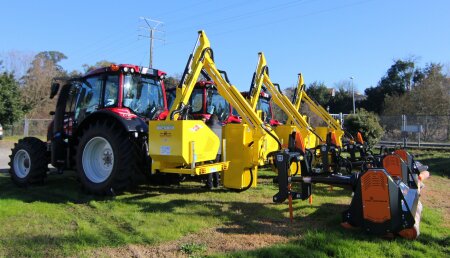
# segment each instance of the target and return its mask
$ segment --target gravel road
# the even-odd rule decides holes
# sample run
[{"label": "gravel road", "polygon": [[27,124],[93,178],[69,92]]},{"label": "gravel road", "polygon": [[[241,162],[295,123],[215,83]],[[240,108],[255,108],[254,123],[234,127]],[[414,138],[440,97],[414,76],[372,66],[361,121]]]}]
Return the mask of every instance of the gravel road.
[{"label": "gravel road", "polygon": [[9,168],[8,164],[9,160],[9,156],[11,153],[11,149],[13,145],[13,143],[0,141],[0,173],[3,172],[5,172],[6,173]]}]

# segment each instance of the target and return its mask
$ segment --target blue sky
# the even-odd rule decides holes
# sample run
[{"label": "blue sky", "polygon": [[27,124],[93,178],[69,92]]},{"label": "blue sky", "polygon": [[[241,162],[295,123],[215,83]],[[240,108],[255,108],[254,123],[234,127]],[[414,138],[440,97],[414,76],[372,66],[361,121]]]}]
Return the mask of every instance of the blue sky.
[{"label": "blue sky", "polygon": [[263,51],[266,56],[272,81],[280,83],[284,89],[296,83],[298,72],[303,72],[306,82],[323,81],[329,86],[353,76],[355,85],[360,91],[369,86],[375,86],[395,59],[416,56],[421,66],[430,62],[450,63],[450,1],[442,0],[429,1],[411,0],[289,0],[267,1],[250,0],[208,1],[203,0],[181,1],[169,0],[159,1],[5,1],[0,10],[0,53],[15,50],[29,52],[56,50],[62,52],[69,57],[62,64],[66,70],[82,70],[81,64],[91,64],[104,59],[120,63],[129,63],[147,66],[149,58],[149,40],[138,36],[147,32],[138,29],[145,24],[138,18],[142,16],[163,21],[165,34],[158,34],[166,43],[155,41],[154,67],[166,71],[169,75],[181,73],[197,38],[197,30],[205,30],[211,42],[217,66],[227,72],[232,83],[242,90],[248,89],[257,60],[257,53]]}]

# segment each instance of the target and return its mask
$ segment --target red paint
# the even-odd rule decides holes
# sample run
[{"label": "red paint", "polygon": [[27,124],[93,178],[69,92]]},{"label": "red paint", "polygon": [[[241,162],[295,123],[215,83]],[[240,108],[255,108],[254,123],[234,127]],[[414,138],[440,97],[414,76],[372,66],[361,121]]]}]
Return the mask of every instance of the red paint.
[{"label": "red paint", "polygon": [[282,123],[275,119],[271,119],[270,121],[270,125],[273,126],[283,125],[282,124]]},{"label": "red paint", "polygon": [[119,94],[118,99],[118,103],[117,107],[120,108],[124,107],[122,106],[123,104],[122,105],[123,97],[123,89],[124,77],[123,73],[120,73],[119,76],[119,90],[118,88]]},{"label": "red paint", "polygon": [[241,117],[240,119],[239,116],[231,115],[227,118],[226,123],[241,123],[242,121]]},{"label": "red paint", "polygon": [[120,116],[125,119],[129,120],[139,117],[133,113],[127,108],[106,108],[102,110],[108,110]]},{"label": "red paint", "polygon": [[166,119],[169,113],[169,110],[166,109],[165,111],[161,112],[157,118],[157,120],[162,120]]}]

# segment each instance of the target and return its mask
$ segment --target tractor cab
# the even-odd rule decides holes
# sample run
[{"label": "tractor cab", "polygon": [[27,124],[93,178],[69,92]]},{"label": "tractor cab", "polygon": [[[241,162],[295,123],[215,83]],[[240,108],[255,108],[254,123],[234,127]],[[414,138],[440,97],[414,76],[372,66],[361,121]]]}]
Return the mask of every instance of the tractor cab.
[{"label": "tractor cab", "polygon": [[[231,105],[219,94],[217,88],[212,81],[199,81],[195,85],[191,96],[189,100],[189,104],[191,108],[190,113],[193,119],[198,120],[203,120],[208,121],[213,114],[217,116],[220,122],[224,124],[229,123],[240,123],[241,121],[239,117],[233,113]],[[172,104],[173,100],[175,99],[176,93],[175,89],[167,90],[168,100],[169,104]]]},{"label": "tractor cab", "polygon": [[[267,89],[263,88],[262,88],[260,94],[257,105],[257,110],[261,111],[262,115],[264,119],[263,120],[264,122],[273,126],[282,125],[279,121],[274,118],[272,102],[271,101],[271,96]],[[249,93],[250,92],[246,91],[241,93],[247,100],[249,97]]]},{"label": "tractor cab", "polygon": [[96,69],[85,75],[83,82],[93,81],[98,84],[94,90],[98,89],[98,92],[93,92],[93,94],[100,94],[103,98],[103,102],[94,106],[108,109],[117,114],[125,118],[130,117],[138,117],[144,120],[164,119],[168,113],[163,80],[166,74],[159,70],[140,67],[132,65],[112,65],[109,67]]},{"label": "tractor cab", "polygon": [[[54,122],[63,123],[66,135],[71,135],[74,130],[83,123],[83,121],[99,111],[106,112],[128,121],[136,119],[144,121],[159,119],[164,119],[168,112],[163,81],[165,73],[159,70],[144,68],[132,65],[116,65],[114,64],[108,67],[99,68],[89,72],[82,77],[69,79],[61,90],[56,110],[53,113],[55,116]],[[51,98],[59,92],[59,83],[55,82],[52,86]]]}]

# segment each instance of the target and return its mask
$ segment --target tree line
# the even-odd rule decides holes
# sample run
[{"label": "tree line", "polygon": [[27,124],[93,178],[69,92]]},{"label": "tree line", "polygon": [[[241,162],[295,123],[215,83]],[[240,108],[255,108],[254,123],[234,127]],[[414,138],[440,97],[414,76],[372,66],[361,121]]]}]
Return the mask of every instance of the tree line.
[{"label": "tree line", "polygon": [[44,51],[32,56],[26,53],[12,51],[0,56],[0,123],[7,127],[12,124],[25,117],[32,118],[50,118],[49,112],[55,109],[56,99],[49,99],[50,86],[53,78],[58,77],[68,77],[79,76],[98,67],[109,66],[112,62],[104,60],[100,61],[93,65],[84,64],[82,67],[84,71],[67,71],[59,64],[68,57],[59,51]]},{"label": "tree line", "polygon": [[[379,115],[397,115],[401,114],[420,115],[450,115],[450,76],[444,72],[444,65],[437,63],[431,63],[422,68],[418,66],[416,61],[411,59],[398,59],[388,68],[385,74],[376,85],[365,89],[364,99],[356,101],[356,106]],[[11,124],[21,119],[25,116],[32,118],[49,118],[48,112],[54,109],[55,101],[48,98],[49,88],[52,78],[59,77],[79,76],[83,73],[79,71],[67,71],[59,64],[68,57],[57,51],[44,51],[33,56],[29,62],[24,61],[24,56],[16,53],[10,53],[9,58],[0,58],[0,123],[7,125]],[[319,81],[315,81],[307,85],[306,90],[308,94],[331,113],[352,113],[353,108],[352,99],[351,81],[342,81],[337,83],[332,87]],[[102,60],[93,65],[86,64],[82,66],[83,72],[87,72],[95,68],[110,65],[110,61]],[[165,80],[169,87],[177,86],[179,77],[174,75],[169,77]],[[287,96],[291,97],[294,91],[294,87],[289,87],[283,91]],[[281,111],[276,109],[275,114],[279,120],[286,120]],[[335,87],[334,93],[329,89]],[[309,113],[306,108],[304,113]]]}]

